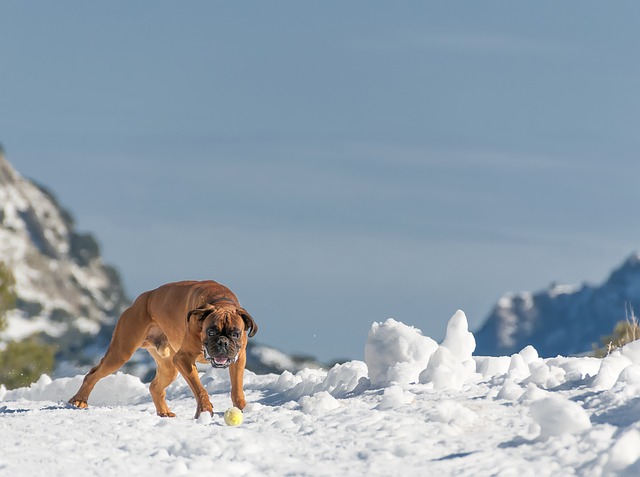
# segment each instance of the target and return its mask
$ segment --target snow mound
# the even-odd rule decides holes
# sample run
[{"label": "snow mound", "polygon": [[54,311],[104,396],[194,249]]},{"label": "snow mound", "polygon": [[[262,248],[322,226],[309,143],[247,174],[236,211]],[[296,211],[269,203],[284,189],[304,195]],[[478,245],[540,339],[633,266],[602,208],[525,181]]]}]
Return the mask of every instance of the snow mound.
[{"label": "snow mound", "polygon": [[618,349],[604,358],[593,383],[593,388],[597,390],[604,390],[611,389],[616,382],[620,374],[626,367],[631,365],[632,361],[621,353]]},{"label": "snow mound", "polygon": [[591,423],[589,417],[580,404],[558,396],[553,396],[532,402],[531,406],[530,415],[540,428],[540,438],[543,439],[564,434],[576,434],[585,431],[591,427]]},{"label": "snow mound", "polygon": [[447,325],[446,337],[440,345],[448,349],[453,357],[460,362],[464,362],[470,360],[475,349],[476,345],[475,339],[472,333],[468,329],[468,322],[465,313],[461,310],[457,310],[455,314],[452,316]]},{"label": "snow mound", "polygon": [[422,384],[430,383],[434,389],[452,388],[457,389],[461,388],[468,377],[469,373],[467,369],[455,356],[447,347],[440,346],[433,355],[426,369],[419,374],[419,382]]},{"label": "snow mound", "polygon": [[405,405],[415,403],[415,395],[408,391],[405,391],[400,385],[393,385],[384,389],[381,401],[376,408],[377,409],[382,410],[395,409]]},{"label": "snow mound", "polygon": [[511,401],[515,401],[521,398],[525,391],[517,384],[510,378],[506,378],[501,388],[496,397],[497,399],[501,399]]},{"label": "snow mound", "polygon": [[311,396],[303,396],[299,401],[302,412],[313,415],[320,415],[338,408],[342,405],[329,393],[325,391],[321,391]]},{"label": "snow mound", "polygon": [[367,367],[365,362],[355,360],[341,364],[337,364],[327,372],[319,369],[304,369],[295,374],[285,371],[277,380],[277,390],[284,393],[287,398],[297,400],[304,396],[311,396],[324,391],[334,397],[342,398],[369,388],[369,380],[367,376]]},{"label": "snow mound", "polygon": [[365,360],[372,386],[377,387],[389,386],[393,383],[406,384],[417,382],[421,371],[425,369],[431,356],[438,347],[437,343],[431,338],[423,336],[420,330],[390,318],[383,323],[374,323],[369,333],[365,348]]},{"label": "snow mound", "polygon": [[604,467],[604,475],[616,476],[620,475],[621,471],[627,469],[624,475],[632,476],[637,476],[640,469],[637,465],[634,469],[629,469],[630,466],[639,462],[640,458],[640,432],[636,429],[630,429],[621,435],[612,446],[606,458],[606,463]]},{"label": "snow mound", "polygon": [[[118,372],[118,373],[110,375],[99,381],[92,393],[90,399],[92,404],[108,406],[126,404],[148,398],[148,386],[141,382],[139,378],[131,375]],[[76,393],[82,383],[84,377],[79,375],[72,378],[61,378],[53,380],[47,375],[42,375],[38,381],[27,387],[6,391],[3,400],[17,400],[65,402]]]},{"label": "snow mound", "polygon": [[476,373],[476,363],[472,358],[472,353],[475,348],[475,340],[472,333],[468,332],[468,325],[466,315],[459,309],[453,316],[448,323],[446,336],[443,342],[434,353],[429,361],[427,367],[419,374],[419,382],[423,384],[430,383],[435,389],[450,388],[459,389],[467,381],[475,377]]}]

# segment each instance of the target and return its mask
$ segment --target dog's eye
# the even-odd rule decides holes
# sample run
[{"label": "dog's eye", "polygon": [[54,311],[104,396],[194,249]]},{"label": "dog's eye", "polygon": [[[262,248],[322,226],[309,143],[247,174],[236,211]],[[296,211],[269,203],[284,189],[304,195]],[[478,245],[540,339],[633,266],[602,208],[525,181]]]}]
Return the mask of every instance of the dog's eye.
[{"label": "dog's eye", "polygon": [[212,328],[211,328],[207,330],[207,334],[210,338],[211,337],[215,335],[215,330]]},{"label": "dog's eye", "polygon": [[238,330],[234,330],[231,334],[231,337],[234,339],[236,339],[240,338],[240,332]]}]

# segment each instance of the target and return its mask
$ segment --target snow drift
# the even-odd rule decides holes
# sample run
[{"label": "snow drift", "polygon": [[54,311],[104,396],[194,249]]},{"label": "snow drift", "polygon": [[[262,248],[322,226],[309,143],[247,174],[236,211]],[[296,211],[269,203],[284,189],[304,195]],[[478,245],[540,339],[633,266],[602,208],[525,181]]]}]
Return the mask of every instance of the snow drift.
[{"label": "snow drift", "polygon": [[640,342],[632,343],[603,359],[583,357],[541,358],[531,345],[510,356],[494,357],[473,356],[476,341],[468,329],[466,317],[460,310],[450,319],[445,339],[439,345],[416,329],[391,319],[372,326],[365,345],[365,362],[355,361],[337,365],[330,370],[304,369],[294,373],[259,375],[246,371],[247,404],[243,425],[233,428],[224,426],[221,412],[230,406],[228,375],[223,371],[203,368],[202,379],[216,410],[213,419],[192,420],[193,395],[181,377],[168,388],[167,395],[178,418],[157,418],[146,386],[137,378],[120,372],[101,381],[92,394],[89,411],[68,408],[64,403],[80,384],[81,376],[53,380],[45,375],[29,387],[9,391],[0,387],[0,433],[3,445],[0,455],[0,475],[176,475],[190,475],[204,472],[225,475],[453,475],[494,476],[529,475],[636,476],[640,471]]}]

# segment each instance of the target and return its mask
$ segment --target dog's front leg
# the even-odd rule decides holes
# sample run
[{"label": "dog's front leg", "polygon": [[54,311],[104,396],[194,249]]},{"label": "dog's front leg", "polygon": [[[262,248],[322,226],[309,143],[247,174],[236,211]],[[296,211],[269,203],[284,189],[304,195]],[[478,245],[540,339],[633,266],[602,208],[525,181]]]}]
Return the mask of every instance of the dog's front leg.
[{"label": "dog's front leg", "polygon": [[243,387],[243,379],[246,362],[246,350],[243,348],[239,354],[237,361],[229,367],[229,371],[231,384],[231,397],[233,405],[241,410],[245,408],[246,402]]},{"label": "dog's front leg", "polygon": [[198,418],[202,412],[206,411],[213,415],[213,407],[210,401],[209,395],[202,385],[195,363],[196,355],[184,352],[181,350],[174,356],[173,361],[175,366],[185,379],[189,385],[193,393],[197,403],[196,412],[194,418]]}]

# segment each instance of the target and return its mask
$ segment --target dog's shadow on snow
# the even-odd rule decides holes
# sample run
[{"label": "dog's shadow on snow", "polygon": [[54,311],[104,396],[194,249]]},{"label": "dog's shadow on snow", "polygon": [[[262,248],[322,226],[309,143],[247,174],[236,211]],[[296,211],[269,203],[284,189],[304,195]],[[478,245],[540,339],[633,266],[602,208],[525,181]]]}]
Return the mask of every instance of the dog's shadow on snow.
[{"label": "dog's shadow on snow", "polygon": [[36,409],[14,408],[10,408],[6,405],[0,407],[0,415],[9,414],[15,414],[31,412],[35,410],[41,411],[45,411],[67,409],[78,409],[78,408],[69,404],[65,403],[61,403],[57,405],[51,405]]},{"label": "dog's shadow on snow", "polygon": [[3,414],[8,414],[25,413],[30,411],[30,409],[23,409],[19,408],[15,409],[8,408],[8,406],[3,406],[1,407],[0,408],[0,415]]},{"label": "dog's shadow on snow", "polygon": [[267,394],[257,400],[259,404],[272,407],[276,407],[281,406],[286,403],[293,400],[292,398],[286,395],[286,393],[278,392],[273,392],[268,394]]}]

